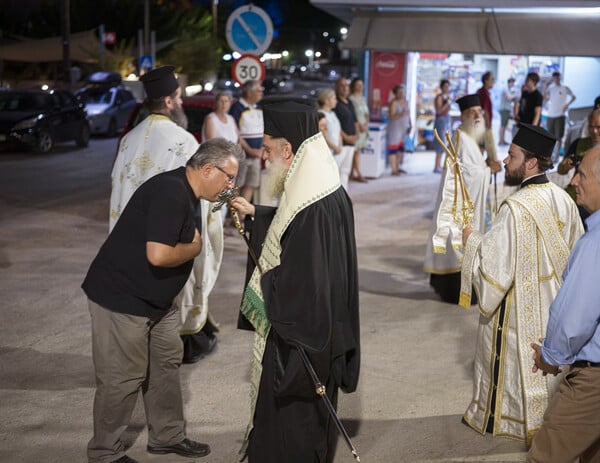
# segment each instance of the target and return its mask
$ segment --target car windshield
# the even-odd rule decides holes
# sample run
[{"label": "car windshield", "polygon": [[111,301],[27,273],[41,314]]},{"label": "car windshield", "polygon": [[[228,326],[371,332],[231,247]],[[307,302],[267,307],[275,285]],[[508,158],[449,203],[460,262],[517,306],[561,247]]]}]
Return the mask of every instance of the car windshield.
[{"label": "car windshield", "polygon": [[82,94],[82,98],[85,104],[111,104],[112,93],[109,91],[87,91]]},{"label": "car windshield", "polygon": [[41,93],[11,93],[0,93],[0,111],[21,111],[44,110],[52,108],[53,102],[52,98],[49,94]]},{"label": "car windshield", "polygon": [[212,111],[210,108],[200,107],[189,107],[184,106],[184,110],[188,119],[188,125],[187,130],[191,132],[199,132],[201,131],[205,116]]}]

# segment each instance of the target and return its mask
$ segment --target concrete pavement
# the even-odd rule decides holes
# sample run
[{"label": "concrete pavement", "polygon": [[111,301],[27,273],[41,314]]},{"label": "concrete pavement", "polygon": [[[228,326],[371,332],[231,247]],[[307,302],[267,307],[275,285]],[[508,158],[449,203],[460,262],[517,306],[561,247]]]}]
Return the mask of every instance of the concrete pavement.
[{"label": "concrete pavement", "polygon": [[[524,462],[525,444],[507,439],[481,436],[460,422],[471,395],[471,373],[478,313],[440,302],[429,286],[421,267],[440,175],[433,174],[433,152],[407,153],[404,167],[409,174],[399,177],[383,176],[366,184],[351,183],[349,189],[354,202],[360,273],[362,356],[361,378],[357,393],[340,396],[339,411],[364,462]],[[107,231],[109,182],[98,182],[90,188],[80,187],[76,202],[0,199],[0,288],[2,296],[0,334],[0,463],[86,462],[85,447],[91,435],[94,377],[91,357],[89,312],[80,284]],[[245,266],[245,251],[241,237],[226,237],[224,263],[209,305],[222,326],[217,349],[197,364],[181,366],[188,436],[210,444],[213,452],[198,462],[235,462],[248,418],[249,364],[252,335],[235,329]],[[176,462],[195,461],[175,456],[157,456],[146,453],[146,433],[143,409],[139,403],[126,437],[131,446],[128,454],[141,462]],[[341,440],[335,463],[354,461]],[[108,176],[110,159],[98,164],[97,176]],[[43,168],[36,171],[43,182]]]}]

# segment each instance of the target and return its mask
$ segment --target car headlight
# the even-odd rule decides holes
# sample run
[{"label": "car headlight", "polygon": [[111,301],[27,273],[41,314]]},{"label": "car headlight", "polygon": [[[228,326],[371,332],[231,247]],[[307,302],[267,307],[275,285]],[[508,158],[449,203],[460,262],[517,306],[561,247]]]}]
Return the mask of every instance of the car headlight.
[{"label": "car headlight", "polygon": [[39,116],[34,116],[36,117],[29,118],[21,121],[16,124],[13,128],[13,130],[20,130],[33,128],[36,124],[38,120]]},{"label": "car headlight", "polygon": [[101,109],[87,109],[87,113],[89,117],[93,117],[96,116],[101,115],[102,111]]}]

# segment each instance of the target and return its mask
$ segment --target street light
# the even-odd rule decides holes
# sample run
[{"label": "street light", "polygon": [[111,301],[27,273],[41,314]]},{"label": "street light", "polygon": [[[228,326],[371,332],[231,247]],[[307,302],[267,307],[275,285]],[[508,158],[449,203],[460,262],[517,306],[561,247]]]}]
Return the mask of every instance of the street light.
[{"label": "street light", "polygon": [[311,49],[307,49],[305,52],[305,56],[308,57],[308,68],[311,69],[312,69],[313,65],[314,55],[314,51]]}]

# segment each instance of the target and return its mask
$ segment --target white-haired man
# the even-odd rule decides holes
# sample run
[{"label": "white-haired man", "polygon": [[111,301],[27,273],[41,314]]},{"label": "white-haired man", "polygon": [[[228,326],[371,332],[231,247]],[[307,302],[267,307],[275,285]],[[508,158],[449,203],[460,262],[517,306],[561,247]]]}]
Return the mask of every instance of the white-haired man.
[{"label": "white-haired man", "polygon": [[569,366],[569,373],[562,378],[558,391],[553,397],[545,413],[541,429],[535,435],[527,457],[527,463],[552,463],[571,462],[579,458],[579,463],[591,463],[600,461],[600,328],[600,289],[597,278],[600,268],[600,198],[600,145],[587,152],[572,181],[576,191],[577,203],[591,214],[587,219],[588,232],[575,244],[563,276],[563,283],[550,309],[550,316],[543,345],[533,344],[535,365],[532,372],[542,370],[543,374],[558,374],[560,366]]},{"label": "white-haired man", "polygon": [[[461,265],[463,256],[461,227],[453,220],[452,211],[456,190],[454,165],[446,166],[440,184],[429,240],[427,242],[424,271],[430,274],[430,284],[445,302],[456,304],[459,302]],[[486,128],[479,96],[471,93],[457,100],[461,113],[460,136],[454,138],[454,143],[458,139],[457,155],[465,185],[474,206],[473,227],[483,233],[486,229],[486,199],[488,195],[491,174],[501,170],[501,163],[484,158],[479,147],[485,134]],[[444,141],[445,134],[438,134]]]}]

